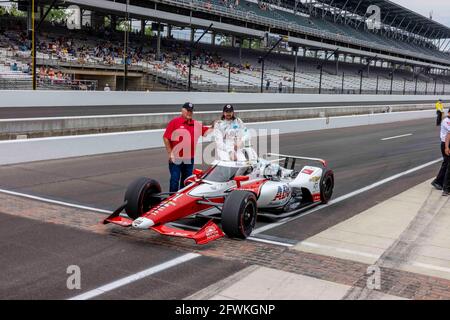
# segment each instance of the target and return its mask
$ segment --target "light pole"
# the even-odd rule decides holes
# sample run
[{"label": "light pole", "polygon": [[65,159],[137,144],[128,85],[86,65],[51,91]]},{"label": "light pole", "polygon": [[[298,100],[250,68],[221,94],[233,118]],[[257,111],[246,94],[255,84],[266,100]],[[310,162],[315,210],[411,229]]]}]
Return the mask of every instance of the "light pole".
[{"label": "light pole", "polygon": [[188,90],[190,93],[191,89],[191,83],[192,65],[192,52],[195,48],[198,43],[208,31],[212,28],[213,24],[212,22],[209,26],[202,34],[197,40],[195,43],[192,43],[193,42],[193,38],[191,41],[191,45],[189,52],[189,59],[188,78]]},{"label": "light pole", "polygon": [[229,61],[228,66],[228,93],[231,92],[231,64]]},{"label": "light pole", "polygon": [[376,88],[376,95],[378,95],[379,87],[379,75],[377,75]]},{"label": "light pole", "polygon": [[393,93],[393,86],[394,74],[394,70],[392,70],[392,72],[390,74],[391,79],[390,88],[390,95],[394,94]]},{"label": "light pole", "polygon": [[418,74],[416,74],[415,77],[415,88],[414,95],[417,95],[417,91],[418,81]]},{"label": "light pole", "polygon": [[336,50],[331,53],[328,57],[325,57],[324,61],[323,61],[316,67],[320,70],[319,87],[319,94],[321,94],[322,90],[322,84],[323,70],[323,66],[326,61],[327,61],[334,55],[339,51],[338,47]]},{"label": "light pole", "polygon": [[294,46],[293,48],[295,52],[294,71],[293,69],[293,89],[292,91],[295,95],[295,88],[296,74],[297,66],[298,50],[298,46]]},{"label": "light pole", "polygon": [[32,89],[35,90],[37,89],[36,67],[36,51],[37,53],[36,46],[36,33],[35,22],[35,18],[36,0],[32,0],[31,3],[31,13],[32,43],[32,51],[31,49],[32,55]]},{"label": "light pole", "polygon": [[279,39],[264,56],[259,58],[259,62],[261,63],[261,83],[260,92],[263,93],[264,71],[265,65],[265,60],[269,54],[273,51],[274,48],[278,46],[278,45],[283,39],[283,37],[280,37]]},{"label": "light pole", "polygon": [[126,26],[124,36],[124,71],[123,86],[123,90],[126,91],[128,90],[128,54],[129,36],[128,32],[129,32],[128,28],[130,27],[129,22],[129,13],[128,8],[129,4],[129,0],[127,0],[126,3]]},{"label": "light pole", "polygon": [[32,89],[35,90],[37,89],[36,59],[37,53],[37,35],[45,19],[49,13],[54,7],[56,3],[56,0],[53,0],[47,10],[41,18],[40,16],[40,20],[36,28],[35,19],[35,13],[37,9],[38,4],[38,0],[31,0],[31,14],[31,47],[32,45],[31,52],[31,57],[32,85]]},{"label": "light pole", "polygon": [[[373,60],[377,58],[377,55],[368,60],[363,68],[361,68],[358,72],[360,75],[360,92],[358,93],[362,94],[363,74],[363,70],[367,68],[369,70],[369,68],[370,64]],[[368,70],[368,75],[369,77],[369,72]]]},{"label": "light pole", "polygon": [[364,71],[360,70],[358,72],[360,75],[360,86],[359,93],[361,96],[362,92],[363,78],[363,72]]}]

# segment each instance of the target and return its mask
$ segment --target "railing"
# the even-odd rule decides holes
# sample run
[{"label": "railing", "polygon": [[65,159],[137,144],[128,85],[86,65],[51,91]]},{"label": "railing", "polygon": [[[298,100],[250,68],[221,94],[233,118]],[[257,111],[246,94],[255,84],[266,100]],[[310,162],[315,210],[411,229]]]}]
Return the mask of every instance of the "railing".
[{"label": "railing", "polygon": [[[318,93],[320,86],[323,93],[345,93],[349,94],[368,93],[391,94],[390,88],[391,80],[379,77],[379,90],[375,89],[375,78],[363,78],[363,85],[360,89],[360,76],[346,74],[343,87],[341,76],[329,75],[324,75],[320,85],[317,73],[297,72],[295,93]],[[230,74],[230,86],[228,86],[228,68],[219,68],[219,70],[210,70],[206,65],[200,77],[200,68],[194,64],[192,83],[195,90],[204,91],[226,91],[230,88],[231,92],[256,92],[260,90],[260,79],[258,70],[251,72],[241,70],[242,77],[235,73]],[[129,70],[141,73],[152,75],[155,82],[163,83],[167,90],[184,90],[187,85],[187,72],[183,73],[171,63],[166,64],[156,62],[141,62],[130,65]],[[91,68],[97,70],[115,71],[119,76],[123,71],[123,64],[104,64],[100,61],[93,61],[80,64],[78,61],[62,61],[50,55],[46,59],[40,54],[41,58],[37,59],[37,65],[52,67],[61,70],[65,73],[73,73],[66,70],[77,70]],[[396,78],[393,82],[392,94],[398,93],[403,94],[439,94],[447,92],[446,87],[450,87],[440,79],[435,88],[434,82],[419,81],[416,91],[414,82]],[[97,81],[68,81],[55,79],[51,80],[47,78],[38,82],[38,89],[94,90],[98,88]],[[292,84],[282,79],[293,75],[289,70],[277,70],[267,69],[266,78],[271,79],[272,85],[266,92],[279,92],[278,85],[279,81],[283,82],[281,93],[293,93]],[[31,88],[31,80],[25,73],[20,75],[29,79],[3,79],[0,83],[0,89],[26,89]],[[17,60],[17,52],[10,52],[5,55]],[[145,83],[143,87],[134,87],[129,90],[145,90]],[[23,57],[26,61],[26,53],[22,52]],[[219,78],[221,83],[212,79]],[[4,49],[0,57],[5,56]]]},{"label": "railing", "polygon": [[[93,80],[68,80],[46,79],[38,79],[37,84],[37,88],[40,90],[72,90],[89,91],[93,91],[97,90],[98,85],[97,81]],[[32,90],[32,80],[29,78],[25,79],[3,78],[2,79],[0,74],[0,90]]]}]

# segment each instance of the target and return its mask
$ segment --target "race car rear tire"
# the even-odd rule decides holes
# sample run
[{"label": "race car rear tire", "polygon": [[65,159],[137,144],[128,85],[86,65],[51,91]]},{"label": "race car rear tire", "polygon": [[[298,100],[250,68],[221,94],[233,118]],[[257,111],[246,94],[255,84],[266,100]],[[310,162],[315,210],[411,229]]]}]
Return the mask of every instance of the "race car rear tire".
[{"label": "race car rear tire", "polygon": [[322,176],[320,183],[320,193],[321,201],[324,205],[325,204],[329,202],[332,196],[334,187],[334,174],[332,170],[326,169],[326,170]]},{"label": "race car rear tire", "polygon": [[246,239],[251,233],[256,223],[257,213],[257,202],[255,194],[249,191],[235,190],[230,193],[225,199],[221,214],[222,218],[221,222],[224,233],[231,238],[235,238]]},{"label": "race car rear tire", "polygon": [[155,180],[144,177],[141,177],[132,182],[128,187],[125,195],[124,199],[127,203],[125,210],[128,216],[132,219],[136,219],[141,216],[146,212],[150,210],[150,208],[160,203],[161,199],[158,197],[153,197],[154,193],[155,194],[161,193],[161,188],[159,183]]}]

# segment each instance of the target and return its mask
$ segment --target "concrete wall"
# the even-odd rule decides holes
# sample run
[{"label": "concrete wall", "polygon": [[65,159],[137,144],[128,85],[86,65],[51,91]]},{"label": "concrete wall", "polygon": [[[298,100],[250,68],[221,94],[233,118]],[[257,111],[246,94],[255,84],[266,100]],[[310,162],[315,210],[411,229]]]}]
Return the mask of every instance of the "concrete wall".
[{"label": "concrete wall", "polygon": [[[65,158],[144,149],[162,147],[162,141],[163,129],[92,135],[58,137],[18,140],[0,141],[0,165],[28,162],[34,161]],[[436,113],[432,110],[423,111],[401,112],[325,118],[319,118],[252,123],[248,124],[249,128],[256,129],[279,130],[280,134],[347,127],[409,120],[425,118],[433,118]]]},{"label": "concrete wall", "polygon": [[[0,140],[15,139],[17,135],[26,135],[30,138],[67,135],[112,132],[138,130],[144,130],[164,128],[169,121],[180,113],[160,113],[129,115],[113,115],[70,117],[62,117],[19,119],[0,119]],[[246,122],[255,122],[328,117],[377,113],[425,110],[433,110],[435,106],[431,104],[407,105],[381,106],[352,106],[332,107],[269,109],[253,110],[240,110],[236,115]],[[195,113],[195,118],[209,125],[220,116],[221,111],[203,111]]]},{"label": "concrete wall", "polygon": [[137,105],[152,106],[181,106],[184,102],[189,101],[197,105],[213,105],[222,106],[226,103],[236,104],[243,108],[247,105],[272,105],[276,107],[291,106],[303,107],[307,105],[313,106],[377,105],[383,104],[388,105],[410,103],[431,103],[441,98],[445,101],[450,101],[450,96],[425,96],[419,95],[415,96],[381,95],[322,95],[306,94],[246,93],[216,93],[194,92],[91,92],[69,91],[22,91],[18,90],[10,91],[0,91],[0,107],[42,107],[85,106],[125,106]]}]

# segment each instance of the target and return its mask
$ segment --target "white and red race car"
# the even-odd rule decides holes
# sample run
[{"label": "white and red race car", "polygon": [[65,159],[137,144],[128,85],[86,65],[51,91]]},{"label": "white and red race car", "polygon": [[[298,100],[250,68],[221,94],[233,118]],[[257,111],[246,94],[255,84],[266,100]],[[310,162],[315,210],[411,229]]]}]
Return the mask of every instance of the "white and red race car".
[{"label": "white and red race car", "polygon": [[[104,224],[113,223],[121,226],[142,229],[150,229],[164,235],[188,238],[195,240],[197,244],[205,244],[226,235],[232,238],[246,239],[251,234],[258,216],[273,220],[289,217],[309,209],[319,204],[328,202],[332,196],[334,185],[334,175],[332,170],[328,169],[326,161],[321,159],[274,154],[265,155],[277,159],[269,160],[252,156],[253,149],[248,149],[245,153],[251,156],[246,156],[246,161],[215,161],[206,171],[195,169],[194,174],[185,181],[185,187],[175,193],[162,193],[160,185],[156,180],[142,177],[130,184],[126,192],[124,202],[114,213],[103,221]],[[170,224],[185,218],[207,218],[208,222],[198,230],[181,229]],[[301,161],[319,164],[315,166],[306,165],[296,171],[296,163]],[[213,221],[220,220],[221,228]],[[283,160],[284,166],[278,165]],[[124,209],[127,215],[121,214]]]}]

